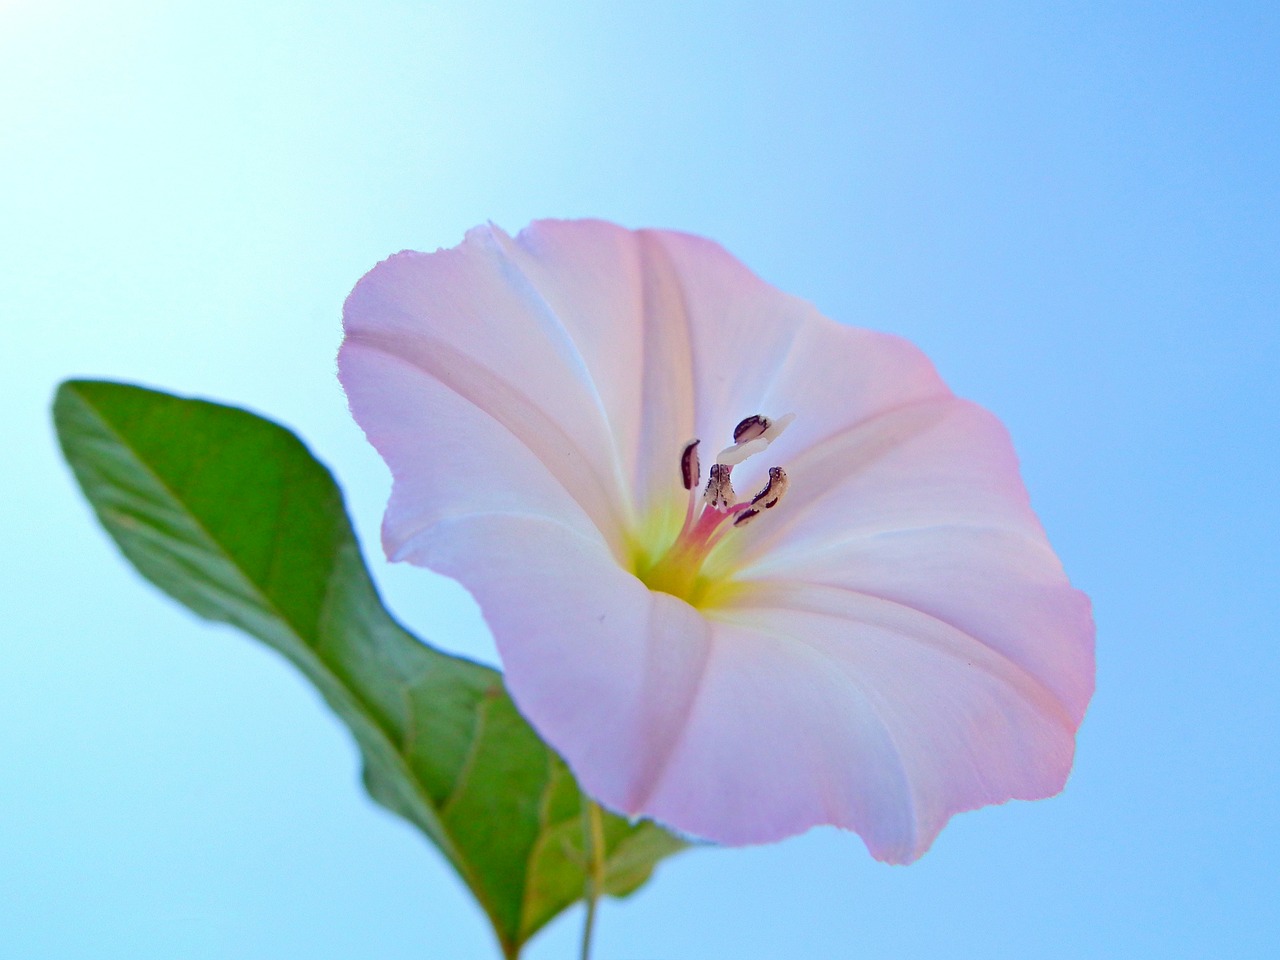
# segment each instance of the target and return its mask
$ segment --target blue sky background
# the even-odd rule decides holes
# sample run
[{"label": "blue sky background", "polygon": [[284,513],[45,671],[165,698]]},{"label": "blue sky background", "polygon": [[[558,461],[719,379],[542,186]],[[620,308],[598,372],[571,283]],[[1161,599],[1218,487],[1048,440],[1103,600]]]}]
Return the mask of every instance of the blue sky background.
[{"label": "blue sky background", "polygon": [[[337,473],[371,552],[389,477],[348,418],[333,371],[341,302],[356,278],[390,251],[456,244],[465,228],[489,218],[513,231],[534,217],[591,215],[712,235],[777,286],[811,299],[835,319],[902,333],[926,349],[955,390],[992,408],[1011,426],[1033,500],[1073,580],[1094,598],[1098,625],[1099,689],[1081,733],[1076,771],[1061,798],[960,815],[918,865],[894,869],[872,862],[856,837],[825,829],[773,847],[695,852],[667,863],[639,896],[603,907],[599,960],[726,957],[1006,958],[1277,956],[1279,510],[1280,8],[1273,3],[445,3],[0,0],[0,399],[4,410],[0,497],[0,955],[17,958],[318,960],[494,957],[483,920],[432,848],[360,793],[354,747],[314,694],[273,655],[230,631],[203,625],[141,583],[96,528],[56,453],[46,409],[56,382],[72,374],[122,378],[247,405],[295,428]],[[390,607],[413,628],[444,647],[492,659],[483,623],[461,589],[417,569],[390,568],[375,552],[370,561]],[[529,960],[571,956],[580,925],[575,911],[536,940]]]}]

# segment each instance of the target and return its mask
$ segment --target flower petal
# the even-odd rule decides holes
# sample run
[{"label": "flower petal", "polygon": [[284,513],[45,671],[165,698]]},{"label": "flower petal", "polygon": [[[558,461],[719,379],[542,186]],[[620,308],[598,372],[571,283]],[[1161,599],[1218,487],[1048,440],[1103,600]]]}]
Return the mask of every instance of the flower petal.
[{"label": "flower petal", "polygon": [[1071,587],[1028,502],[1007,432],[993,415],[966,401],[948,397],[905,405],[849,429],[788,462],[789,489],[785,502],[764,521],[742,531],[736,562],[744,582],[798,581],[842,587],[892,600],[954,625],[1028,671],[1051,689],[1078,723],[1093,692],[1093,627],[1087,598]]},{"label": "flower petal", "polygon": [[[406,405],[392,402],[411,380],[434,381],[481,414],[466,417],[478,460],[489,445],[508,450],[505,434],[527,447],[535,461],[535,489],[545,480],[560,485],[620,557],[635,518],[665,508],[678,524],[682,511],[677,483],[680,451],[690,436],[706,437],[717,449],[744,416],[793,412],[783,398],[795,395],[799,423],[780,441],[797,450],[849,420],[941,387],[926,360],[902,340],[839,326],[820,316],[811,305],[772,288],[711,240],[669,231],[630,231],[601,221],[540,221],[513,239],[495,227],[473,229],[460,247],[431,254],[402,253],[380,264],[359,283],[346,303],[340,375],[354,414],[390,465],[397,482],[386,529],[388,548],[399,555],[407,538],[439,516],[465,512],[475,497],[473,474],[456,470],[451,460],[421,455],[445,433],[465,440],[430,406],[406,423]],[[529,465],[524,457],[488,461],[484,487],[505,502],[520,503]],[[391,368],[369,355],[382,353],[402,363],[396,392],[378,386]],[[405,486],[411,476],[430,489],[430,500]],[[834,384],[839,403],[812,385],[823,381]],[[551,509],[545,496],[534,496],[539,514]],[[441,395],[427,385],[416,393]]]},{"label": "flower petal", "polygon": [[810,305],[765,283],[715,242],[679,232],[652,230],[631,231],[599,221],[540,221],[525,229],[504,249],[562,323],[596,381],[639,515],[665,505],[671,496],[681,448],[690,437],[700,437],[716,450],[732,437],[733,427],[745,417],[757,413],[766,391],[787,358],[794,335],[806,324],[830,324]]},{"label": "flower petal", "polygon": [[795,421],[777,441],[779,450],[802,450],[852,427],[899,407],[951,394],[928,359],[913,343],[891,334],[838,324],[814,311],[809,321],[797,329],[776,376],[769,381],[760,404],[766,409],[795,411]]},{"label": "flower petal", "polygon": [[475,514],[439,523],[418,540],[417,561],[462,582],[477,600],[500,650],[507,685],[518,707],[565,758],[589,793],[616,809],[636,810],[659,775],[682,732],[700,683],[709,649],[710,625],[698,612],[674,597],[649,591],[639,580],[621,570],[600,541],[559,523],[541,517]]},{"label": "flower petal", "polygon": [[539,221],[502,243],[504,252],[558,318],[592,376],[611,430],[628,498],[643,514],[668,496],[682,445],[694,434],[694,375],[691,338],[680,281],[655,234],[630,231],[601,221]]},{"label": "flower petal", "polygon": [[1034,799],[1058,793],[1068,775],[1073,757],[1075,722],[1050,691],[1023,669],[952,626],[898,604],[836,588],[781,584],[754,593],[746,604],[715,618],[713,655],[686,732],[648,806],[647,813],[713,838],[736,843],[775,839],[822,822],[857,830],[877,859],[906,863],[922,855],[952,813],[1013,798]]},{"label": "flower petal", "polygon": [[[496,230],[474,229],[460,247],[427,255],[404,252],[378,265],[355,287],[344,308],[345,337],[338,370],[356,418],[387,461],[397,482],[384,530],[390,552],[399,553],[412,536],[440,517],[465,512],[486,497],[553,515],[585,514],[615,550],[620,550],[631,519],[610,430],[592,376],[554,312],[511,261]],[[569,499],[552,495],[552,486],[562,487]]]},{"label": "flower petal", "polygon": [[877,858],[904,863],[923,853],[951,814],[988,803],[1056,794],[1070,769],[1075,722],[1051,691],[1025,670],[949,624],[892,602],[830,587],[778,584],[756,590],[749,601],[708,619],[673,597],[651,592],[619,569],[601,543],[543,517],[473,516],[442,522],[420,541],[422,562],[467,584],[482,608],[502,653],[509,688],[522,712],[558,748],[587,790],[611,808],[651,817],[714,841],[739,844],[773,841],[826,822],[857,831]]}]

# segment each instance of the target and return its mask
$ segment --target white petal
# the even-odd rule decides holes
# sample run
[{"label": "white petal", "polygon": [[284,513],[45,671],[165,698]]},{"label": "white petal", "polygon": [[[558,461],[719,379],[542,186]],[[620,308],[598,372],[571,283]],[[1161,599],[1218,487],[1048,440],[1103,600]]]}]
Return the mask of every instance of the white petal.
[{"label": "white petal", "polygon": [[776,839],[823,822],[857,830],[877,859],[905,863],[923,854],[952,813],[1014,798],[1035,799],[1059,792],[1071,767],[1076,723],[1055,696],[1030,674],[954,627],[897,604],[832,588],[782,584],[759,592],[713,623],[714,649],[688,726],[644,812],[710,838],[737,844]]},{"label": "white petal", "polygon": [[[390,559],[419,562],[418,538],[439,521],[472,512],[530,514],[554,517],[587,535],[601,538],[595,521],[569,493],[552,461],[548,463],[523,442],[518,433],[497,427],[491,415],[434,377],[426,376],[409,362],[383,350],[350,340],[340,355],[340,367],[352,412],[393,473],[393,490],[382,524],[384,550]],[[567,449],[560,455],[567,459],[573,456]]]},{"label": "white petal", "polygon": [[[385,528],[394,549],[436,518],[468,510],[479,492],[492,492],[497,501],[519,502],[529,486],[538,511],[548,509],[545,480],[557,483],[618,552],[632,520],[613,440],[592,375],[558,318],[506,254],[503,242],[489,229],[472,230],[462,247],[429,255],[403,253],[380,264],[357,285],[343,310],[346,338],[340,356],[340,375],[357,419],[388,462],[398,483]],[[528,451],[511,457],[512,441]],[[430,500],[418,496],[419,489],[430,490]],[[423,406],[413,409],[408,394]],[[530,477],[529,462],[539,464]]]},{"label": "white petal", "polygon": [[739,577],[749,581],[799,581],[844,587],[904,604],[956,626],[1023,668],[1053,690],[1078,722],[1093,691],[1093,629],[1087,597],[1072,588],[1030,508],[1006,431],[993,416],[972,404],[951,397],[903,406],[843,433],[788,463],[789,490],[786,499],[764,520],[738,532]]},{"label": "white petal", "polygon": [[567,761],[588,793],[617,810],[636,810],[657,779],[682,731],[700,681],[709,648],[709,624],[694,609],[669,595],[653,592],[619,568],[600,542],[545,518],[476,515],[440,523],[419,541],[418,561],[463,583],[479,603],[503,659],[506,684],[520,710]]},{"label": "white petal", "polygon": [[638,514],[666,504],[676,493],[677,527],[682,506],[678,496],[678,456],[689,436],[698,436],[715,449],[731,437],[734,426],[747,415],[789,410],[784,406],[766,408],[760,401],[788,358],[794,336],[806,323],[835,327],[810,305],[769,286],[718,245],[700,237],[669,231],[630,231],[598,221],[539,221],[523,231],[505,248],[522,275],[527,277],[567,330],[595,381],[616,440]]},{"label": "white petal", "polygon": [[670,500],[679,474],[679,455],[689,437],[695,435],[693,354],[681,282],[656,234],[630,231],[601,221],[540,221],[503,243],[506,255],[562,323],[591,374],[606,414],[621,468],[624,493],[641,514]]},{"label": "white petal", "polygon": [[601,544],[547,519],[475,516],[440,523],[419,541],[421,561],[467,584],[484,612],[505,661],[507,685],[520,709],[563,755],[590,793],[614,809],[655,818],[711,840],[735,844],[773,841],[825,822],[856,830],[876,857],[898,863],[918,857],[953,813],[1005,799],[1044,797],[1059,791],[1070,767],[1075,721],[1051,691],[1021,667],[949,624],[889,601],[831,587],[769,584],[709,619],[674,598],[652,593],[618,569]]}]

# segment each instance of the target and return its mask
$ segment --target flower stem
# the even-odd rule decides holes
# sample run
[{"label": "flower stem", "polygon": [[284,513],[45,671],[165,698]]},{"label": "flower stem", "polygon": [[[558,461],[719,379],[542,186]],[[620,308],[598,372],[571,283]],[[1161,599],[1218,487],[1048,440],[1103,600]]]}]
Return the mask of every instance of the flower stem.
[{"label": "flower stem", "polygon": [[590,960],[592,939],[594,931],[597,903],[602,892],[604,871],[605,847],[602,816],[599,806],[587,798],[582,809],[583,819],[586,876],[585,887],[586,912],[581,944],[580,960]]}]

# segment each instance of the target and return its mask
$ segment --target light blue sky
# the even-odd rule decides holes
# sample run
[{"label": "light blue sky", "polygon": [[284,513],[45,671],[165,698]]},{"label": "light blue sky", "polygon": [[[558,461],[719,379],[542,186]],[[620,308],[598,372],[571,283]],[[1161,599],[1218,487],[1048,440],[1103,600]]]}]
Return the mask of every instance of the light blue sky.
[{"label": "light blue sky", "polygon": [[[54,449],[46,408],[56,381],[73,374],[122,378],[247,405],[295,428],[338,474],[371,551],[389,477],[348,418],[333,372],[340,305],[352,282],[390,251],[451,245],[486,218],[515,230],[536,215],[591,215],[712,235],[764,276],[840,320],[898,332],[921,344],[956,390],[992,408],[1011,426],[1033,500],[1072,577],[1096,602],[1100,678],[1071,781],[1061,798],[961,815],[918,865],[892,869],[871,861],[856,837],[823,830],[772,848],[700,851],[669,862],[641,895],[603,908],[599,958],[1271,957],[1280,952],[1276,925],[1279,554],[1280,10],[1274,3],[382,3],[0,1],[0,400],[5,406],[0,594],[0,954],[17,958],[317,960],[493,957],[484,923],[432,849],[359,792],[354,748],[309,689],[272,655],[229,631],[201,625],[136,579],[93,525]],[[484,627],[462,591],[419,570],[394,568],[370,556],[391,608],[415,630],[451,649],[492,657]],[[572,913],[536,941],[530,960],[569,956],[580,919]]]}]

